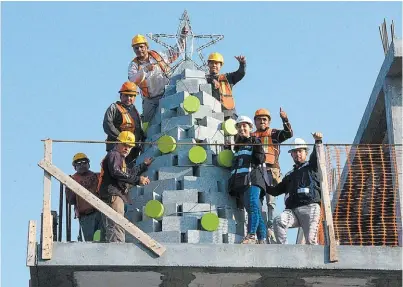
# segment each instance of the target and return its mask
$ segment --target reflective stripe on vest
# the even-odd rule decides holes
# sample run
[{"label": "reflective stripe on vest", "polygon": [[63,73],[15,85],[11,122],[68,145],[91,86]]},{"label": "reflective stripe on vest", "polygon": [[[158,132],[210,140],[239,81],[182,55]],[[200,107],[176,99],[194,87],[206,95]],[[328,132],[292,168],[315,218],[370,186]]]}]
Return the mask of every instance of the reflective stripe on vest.
[{"label": "reflective stripe on vest", "polygon": [[265,163],[274,164],[279,154],[279,149],[278,145],[273,145],[273,141],[271,136],[272,130],[273,129],[268,129],[265,131],[261,132],[257,131],[252,133],[252,136],[254,136],[260,139],[263,145],[263,147],[265,154]]},{"label": "reflective stripe on vest", "polygon": [[226,109],[231,110],[235,108],[235,102],[232,94],[232,90],[230,85],[225,74],[222,74],[218,76],[219,88],[220,96],[220,100],[222,104]]},{"label": "reflective stripe on vest", "polygon": [[236,152],[235,151],[234,156],[247,155],[252,155],[252,150],[241,150]]},{"label": "reflective stripe on vest", "polygon": [[237,165],[234,165],[231,174],[235,174],[250,172],[250,170],[251,172],[253,147],[251,146],[242,146],[241,149],[234,153],[234,157],[233,162]]},{"label": "reflective stripe on vest", "polygon": [[[165,75],[170,71],[170,67],[164,60],[160,54],[153,50],[149,50],[148,52],[149,56],[153,58],[157,63]],[[141,91],[141,94],[145,97],[149,97],[147,82],[144,76],[140,83],[136,83],[139,87]],[[137,64],[139,70],[140,68],[140,62],[137,57],[132,60]]]},{"label": "reflective stripe on vest", "polygon": [[135,124],[134,120],[131,116],[126,108],[119,104],[116,104],[117,109],[119,110],[122,116],[122,123],[120,126],[120,131],[129,131],[133,133],[134,133],[135,129]]},{"label": "reflective stripe on vest", "polygon": [[251,172],[251,168],[241,168],[239,169],[233,170],[232,169],[231,174],[235,174],[236,173],[238,174],[242,173],[246,173]]}]

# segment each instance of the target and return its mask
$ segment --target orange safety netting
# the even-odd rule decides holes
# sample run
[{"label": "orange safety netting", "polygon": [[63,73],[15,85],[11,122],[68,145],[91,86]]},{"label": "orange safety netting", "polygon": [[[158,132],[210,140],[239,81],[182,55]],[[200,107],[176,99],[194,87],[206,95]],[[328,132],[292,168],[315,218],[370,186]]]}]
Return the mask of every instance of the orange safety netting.
[{"label": "orange safety netting", "polygon": [[[402,233],[401,219],[399,209],[399,185],[397,158],[401,165],[402,151],[402,146],[381,145],[325,145],[326,163],[329,190],[332,201],[333,222],[336,240],[342,245],[377,245],[398,246],[398,235]],[[318,237],[320,244],[324,244],[325,239],[322,221],[325,217],[322,206]]]}]

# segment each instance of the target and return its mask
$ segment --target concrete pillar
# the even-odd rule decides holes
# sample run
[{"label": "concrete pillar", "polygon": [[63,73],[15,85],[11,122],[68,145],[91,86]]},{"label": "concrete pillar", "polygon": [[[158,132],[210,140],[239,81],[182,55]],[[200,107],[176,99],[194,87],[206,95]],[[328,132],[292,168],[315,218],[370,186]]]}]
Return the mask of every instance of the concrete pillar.
[{"label": "concrete pillar", "polygon": [[[386,77],[383,89],[385,97],[385,103],[387,127],[388,140],[390,144],[402,144],[402,78],[401,75],[396,77]],[[392,168],[393,174],[397,174],[397,177],[394,177],[393,182],[393,186],[397,188],[398,194],[396,197],[396,223],[400,228],[398,238],[399,246],[402,246],[402,220],[401,222],[402,208],[401,204],[402,202],[403,185],[402,174],[402,146],[395,146],[396,151],[395,154],[391,154],[391,159],[396,155],[396,166],[392,163]]]}]

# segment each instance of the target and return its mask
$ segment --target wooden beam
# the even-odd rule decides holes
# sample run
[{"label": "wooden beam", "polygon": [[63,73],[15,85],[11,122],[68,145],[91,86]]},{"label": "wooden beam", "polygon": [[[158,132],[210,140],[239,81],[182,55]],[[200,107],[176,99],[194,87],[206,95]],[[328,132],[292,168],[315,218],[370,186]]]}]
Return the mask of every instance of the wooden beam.
[{"label": "wooden beam", "polygon": [[[43,205],[43,214],[41,244],[42,248],[41,257],[42,259],[47,260],[52,258],[53,238],[53,225],[51,213],[51,176],[45,169],[44,174],[44,182]],[[48,139],[44,143],[44,160],[51,163],[52,161],[52,140]]]},{"label": "wooden beam", "polygon": [[79,184],[69,176],[65,174],[58,168],[48,161],[42,160],[37,164],[43,169],[48,172],[76,194],[117,224],[121,226],[149,249],[157,255],[160,256],[165,252],[166,248],[157,242],[133,224],[123,216],[118,213],[92,193]]},{"label": "wooden beam", "polygon": [[322,202],[325,214],[325,233],[327,233],[327,244],[329,247],[329,262],[337,262],[338,260],[337,255],[337,251],[336,247],[337,245],[335,237],[331,207],[327,174],[325,156],[325,152],[323,144],[316,144],[315,149],[316,147],[317,155],[318,167],[320,184],[322,193]]},{"label": "wooden beam", "polygon": [[26,265],[27,266],[35,266],[36,262],[36,223],[33,219],[29,221],[28,232],[27,252]]}]

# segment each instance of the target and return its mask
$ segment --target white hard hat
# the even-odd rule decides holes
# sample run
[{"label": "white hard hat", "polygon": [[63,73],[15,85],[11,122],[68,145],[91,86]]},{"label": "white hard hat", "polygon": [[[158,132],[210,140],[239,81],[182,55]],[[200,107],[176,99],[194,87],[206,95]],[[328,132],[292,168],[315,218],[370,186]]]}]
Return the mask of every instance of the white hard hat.
[{"label": "white hard hat", "polygon": [[298,149],[306,149],[307,152],[309,149],[305,141],[301,138],[295,138],[293,143],[294,145],[290,147],[290,148],[288,152],[291,153],[291,151]]},{"label": "white hard hat", "polygon": [[236,121],[236,125],[238,125],[240,123],[248,123],[251,127],[251,128],[253,127],[253,123],[251,119],[249,117],[245,116],[242,116],[238,117]]}]

